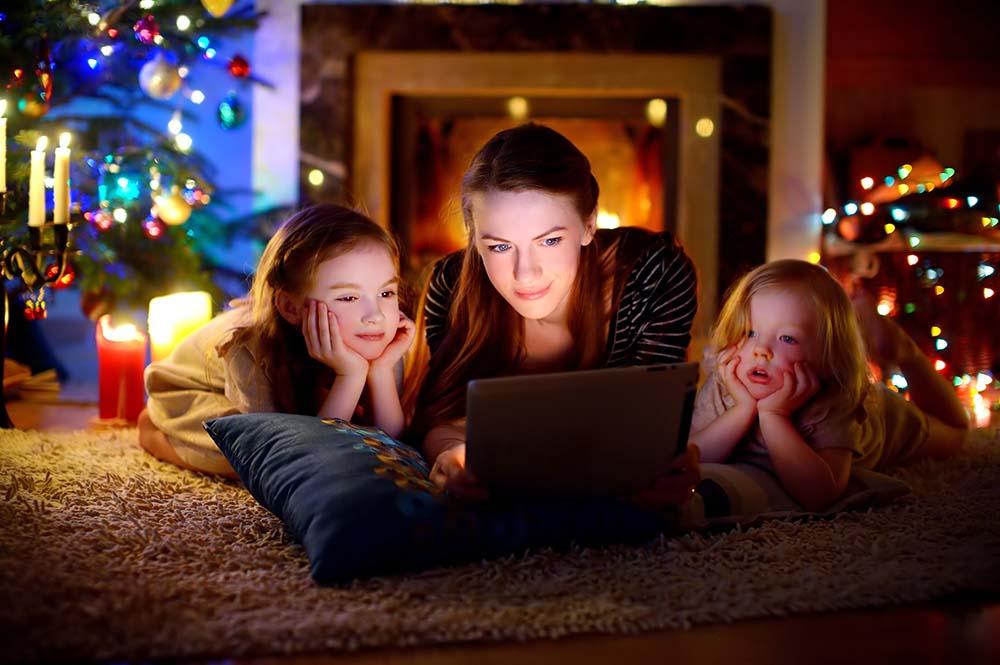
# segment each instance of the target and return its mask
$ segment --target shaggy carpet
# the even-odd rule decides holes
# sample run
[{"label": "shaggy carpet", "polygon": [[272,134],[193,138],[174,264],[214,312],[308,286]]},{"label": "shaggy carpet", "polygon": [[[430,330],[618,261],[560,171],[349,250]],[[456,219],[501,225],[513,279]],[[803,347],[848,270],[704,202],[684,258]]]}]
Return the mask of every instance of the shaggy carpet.
[{"label": "shaggy carpet", "polygon": [[255,503],[242,486],[181,471],[156,461],[136,447],[136,431],[53,433],[0,432],[0,660],[11,662],[105,660],[281,654],[483,640],[522,640],[588,633],[619,634],[749,618],[914,602],[961,590],[1000,591],[1000,437],[994,432],[977,431],[962,456],[943,462],[924,462],[898,472],[915,493],[882,508],[841,514],[834,519],[774,520],[749,528],[661,539],[644,546],[547,551],[408,576],[365,580],[343,588],[319,588],[310,580],[304,551],[289,540],[278,520]]}]

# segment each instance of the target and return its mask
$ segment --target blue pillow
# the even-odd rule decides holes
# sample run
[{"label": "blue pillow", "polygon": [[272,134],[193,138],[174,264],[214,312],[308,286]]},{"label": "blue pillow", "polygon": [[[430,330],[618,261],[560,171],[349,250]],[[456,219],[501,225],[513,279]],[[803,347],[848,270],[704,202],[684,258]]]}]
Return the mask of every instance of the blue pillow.
[{"label": "blue pillow", "polygon": [[421,570],[440,565],[468,562],[523,552],[531,548],[642,542],[670,529],[675,522],[671,515],[647,510],[620,499],[550,499],[465,502],[444,495],[428,480],[429,470],[419,452],[376,429],[360,427],[341,420],[294,415],[257,413],[223,417],[205,422],[205,427],[256,500],[280,518],[292,536],[303,545],[311,564],[311,576],[320,584],[337,584],[361,577]]}]

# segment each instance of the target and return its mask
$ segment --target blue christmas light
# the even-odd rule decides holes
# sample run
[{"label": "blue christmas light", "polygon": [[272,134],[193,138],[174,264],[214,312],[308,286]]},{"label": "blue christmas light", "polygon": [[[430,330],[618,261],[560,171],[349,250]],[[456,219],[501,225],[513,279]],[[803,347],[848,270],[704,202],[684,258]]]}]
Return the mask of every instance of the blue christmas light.
[{"label": "blue christmas light", "polygon": [[209,59],[213,59],[217,53],[215,49],[213,48],[207,48],[205,51],[205,57]]},{"label": "blue christmas light", "polygon": [[97,67],[99,63],[98,62],[95,58],[88,58],[87,63],[90,68],[90,69],[95,70]]},{"label": "blue christmas light", "polygon": [[895,178],[892,176],[886,176],[884,179],[885,184],[888,186],[893,186],[895,183]]},{"label": "blue christmas light", "polygon": [[897,207],[893,207],[891,210],[891,215],[894,220],[898,222],[905,221],[909,216],[909,212],[901,208]]},{"label": "blue christmas light", "polygon": [[200,36],[197,40],[197,45],[203,50],[209,47],[210,41],[208,37],[204,36]]},{"label": "blue christmas light", "polygon": [[847,216],[851,216],[855,215],[858,211],[858,206],[854,201],[846,203],[844,207],[844,211]]},{"label": "blue christmas light", "polygon": [[978,197],[974,196],[968,196],[967,199],[967,203],[970,208],[975,206],[978,202],[979,201]]}]

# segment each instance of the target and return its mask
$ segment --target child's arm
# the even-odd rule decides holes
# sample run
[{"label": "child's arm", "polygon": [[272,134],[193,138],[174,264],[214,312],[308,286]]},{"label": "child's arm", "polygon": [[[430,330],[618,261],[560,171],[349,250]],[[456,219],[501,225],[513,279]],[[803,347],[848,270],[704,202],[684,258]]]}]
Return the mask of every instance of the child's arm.
[{"label": "child's arm", "polygon": [[792,414],[817,392],[820,383],[814,373],[801,362],[794,365],[795,374],[785,373],[783,387],[776,392],[758,402],[759,420],[763,437],[778,476],[786,490],[807,510],[816,511],[825,509],[843,493],[849,479],[852,452],[848,449],[833,448],[816,451],[804,440],[791,419]]},{"label": "child's arm", "polygon": [[352,417],[365,386],[369,365],[368,361],[345,345],[340,335],[340,331],[335,316],[324,303],[310,300],[302,321],[302,330],[309,356],[334,370],[336,376],[324,401],[320,408],[318,415],[325,418],[338,418],[349,421]]},{"label": "child's arm", "polygon": [[736,401],[736,405],[699,430],[693,431],[688,440],[697,443],[702,461],[720,463],[729,458],[738,442],[744,438],[757,418],[757,403],[747,390],[737,375],[739,360],[735,347],[730,347],[719,354],[719,370],[721,379],[729,392]]},{"label": "child's arm", "polygon": [[414,323],[401,312],[399,325],[396,335],[379,358],[370,362],[368,373],[368,388],[372,402],[374,425],[393,438],[397,438],[403,429],[405,422],[395,378],[395,368],[413,342],[415,328]]}]

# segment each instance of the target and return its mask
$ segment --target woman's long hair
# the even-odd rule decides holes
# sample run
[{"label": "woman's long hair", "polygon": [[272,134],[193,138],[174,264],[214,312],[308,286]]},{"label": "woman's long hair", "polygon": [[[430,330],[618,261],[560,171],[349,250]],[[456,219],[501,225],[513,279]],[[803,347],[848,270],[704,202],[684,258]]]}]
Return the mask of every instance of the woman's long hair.
[{"label": "woman's long hair", "polygon": [[[599,187],[585,155],[565,137],[544,125],[528,124],[499,132],[475,155],[462,181],[462,208],[469,241],[464,253],[449,312],[447,329],[432,356],[426,342],[424,311],[429,285],[425,288],[418,308],[416,348],[410,358],[404,402],[414,414],[409,436],[420,439],[434,426],[465,416],[465,388],[470,379],[508,375],[524,360],[523,318],[502,298],[490,281],[476,247],[472,196],[492,192],[538,191],[568,197],[584,224],[597,210]],[[582,247],[579,266],[569,299],[568,327],[575,345],[566,369],[595,368],[603,358],[607,335],[613,248],[596,240]]]},{"label": "woman's long hair", "polygon": [[279,313],[276,301],[278,291],[300,296],[310,288],[320,264],[366,243],[384,247],[399,270],[399,252],[397,243],[384,229],[359,212],[339,205],[321,204],[301,210],[288,219],[268,242],[257,267],[251,290],[252,321],[248,326],[239,328],[221,352],[238,343],[249,348],[271,384],[274,407],[278,412],[314,415],[318,412],[320,388],[328,388],[333,378],[332,370],[309,357],[300,328],[289,323]]},{"label": "woman's long hair", "polygon": [[870,381],[864,343],[856,313],[848,296],[842,287],[825,268],[805,261],[786,259],[771,262],[758,267],[742,277],[729,290],[712,334],[712,344],[718,352],[727,347],[737,345],[747,338],[750,324],[750,300],[755,294],[772,289],[784,289],[795,290],[809,298],[814,305],[818,327],[817,332],[820,351],[820,367],[815,368],[824,384],[824,391],[837,396],[837,401],[847,412],[855,409],[863,399]]}]

